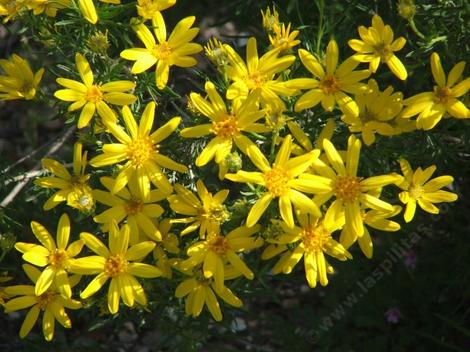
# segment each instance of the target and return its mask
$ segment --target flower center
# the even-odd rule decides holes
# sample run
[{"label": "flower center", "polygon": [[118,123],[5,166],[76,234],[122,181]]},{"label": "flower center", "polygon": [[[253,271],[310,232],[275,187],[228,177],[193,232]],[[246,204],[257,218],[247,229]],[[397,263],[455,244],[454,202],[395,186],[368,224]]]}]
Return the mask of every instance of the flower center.
[{"label": "flower center", "polygon": [[127,153],[128,157],[135,166],[139,167],[143,165],[150,159],[153,154],[157,152],[155,147],[153,143],[149,137],[141,137],[130,142],[127,146]]},{"label": "flower center", "polygon": [[62,249],[56,249],[53,251],[49,253],[48,260],[50,265],[55,268],[64,268],[66,260],[67,260],[67,256],[66,252]]},{"label": "flower center", "polygon": [[312,226],[312,225],[302,229],[301,235],[303,243],[305,247],[306,252],[322,252],[325,244],[331,236],[330,232],[325,229],[321,223],[320,225]]},{"label": "flower center", "polygon": [[390,47],[390,45],[387,45],[383,43],[382,43],[373,48],[376,50],[376,54],[380,56],[382,61],[387,62],[393,54],[393,52]]},{"label": "flower center", "polygon": [[412,185],[409,190],[410,197],[414,199],[418,199],[425,193],[423,188],[419,185]]},{"label": "flower center", "polygon": [[210,251],[214,252],[218,255],[221,256],[225,254],[230,248],[230,247],[227,240],[224,236],[220,235],[212,235],[208,240],[208,246]]},{"label": "flower center", "polygon": [[80,182],[73,183],[71,191],[67,197],[67,205],[77,209],[82,212],[88,212],[93,209],[95,204],[91,188],[86,184]]},{"label": "flower center", "polygon": [[287,169],[286,171],[282,166],[277,165],[273,165],[272,169],[264,174],[264,179],[266,186],[270,193],[277,197],[285,195],[289,190],[290,188],[288,184],[292,177]]},{"label": "flower center", "polygon": [[144,203],[140,200],[135,199],[131,199],[125,206],[125,210],[128,216],[129,215],[135,215],[141,212],[142,212]]},{"label": "flower center", "polygon": [[122,254],[116,254],[118,255],[111,256],[107,259],[104,268],[104,274],[108,276],[109,277],[114,277],[126,272],[128,263],[127,261]]},{"label": "flower center", "polygon": [[227,115],[223,120],[216,122],[214,121],[212,124],[212,132],[218,136],[224,139],[230,139],[239,134],[238,122],[236,117],[232,115]]},{"label": "flower center", "polygon": [[320,89],[322,89],[323,93],[328,95],[329,94],[333,94],[341,90],[340,89],[336,77],[333,75],[326,75],[325,77],[320,80],[319,85]]},{"label": "flower center", "polygon": [[362,192],[360,182],[361,179],[359,177],[351,176],[339,176],[336,180],[334,188],[334,192],[337,198],[345,202],[351,202],[357,199]]},{"label": "flower center", "polygon": [[225,221],[229,218],[229,215],[227,210],[225,206],[221,204],[217,204],[209,207],[207,211],[203,209],[202,210],[200,214],[201,217],[213,223],[221,223]]},{"label": "flower center", "polygon": [[56,294],[50,291],[46,291],[46,292],[36,298],[37,299],[37,303],[38,305],[41,310],[45,310],[47,307],[53,300]]},{"label": "flower center", "polygon": [[450,88],[446,87],[440,87],[436,86],[435,85],[434,90],[435,101],[442,104],[446,104],[451,97],[452,99],[452,96]]},{"label": "flower center", "polygon": [[85,98],[88,102],[97,103],[101,101],[103,96],[103,94],[101,91],[99,86],[95,85],[94,85],[90,87],[89,87]]},{"label": "flower center", "polygon": [[261,88],[265,83],[267,79],[266,75],[261,74],[259,71],[256,71],[251,74],[248,79],[248,87],[251,89]]},{"label": "flower center", "polygon": [[171,48],[167,42],[162,42],[161,44],[157,44],[153,47],[152,51],[152,55],[156,58],[160,60],[164,60],[169,58],[168,57],[172,54]]}]

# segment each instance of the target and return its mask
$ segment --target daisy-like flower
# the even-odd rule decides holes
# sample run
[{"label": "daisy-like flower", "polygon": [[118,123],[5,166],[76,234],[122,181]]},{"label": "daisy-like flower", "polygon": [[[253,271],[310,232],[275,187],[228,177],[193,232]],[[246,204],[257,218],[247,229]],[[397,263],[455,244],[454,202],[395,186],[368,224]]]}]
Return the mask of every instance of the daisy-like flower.
[{"label": "daisy-like flower", "polygon": [[304,193],[313,193],[324,192],[325,189],[322,183],[317,184],[313,182],[303,180],[300,178],[320,154],[320,150],[315,150],[294,158],[290,158],[292,146],[292,137],[289,135],[284,138],[273,165],[270,165],[267,159],[257,147],[252,148],[248,151],[248,155],[252,162],[261,172],[248,172],[240,170],[235,174],[227,174],[226,178],[235,182],[252,183],[260,185],[266,188],[266,192],[258,199],[249,212],[246,222],[247,226],[250,227],[256,224],[274,198],[279,198],[279,209],[282,218],[290,228],[294,228],[294,222],[292,206],[304,213],[309,213],[319,216],[320,212],[317,205],[308,197]]},{"label": "daisy-like flower", "polygon": [[135,277],[154,278],[161,276],[162,274],[161,270],[151,265],[139,262],[155,248],[155,242],[151,241],[145,241],[129,247],[129,238],[130,228],[126,223],[120,230],[114,220],[110,226],[108,241],[109,241],[109,249],[96,237],[89,233],[83,232],[79,235],[87,247],[98,255],[86,257],[73,260],[70,265],[70,271],[83,275],[97,275],[80,294],[81,299],[85,299],[91,296],[101,289],[104,284],[110,279],[110,283],[108,291],[108,309],[113,314],[117,313],[119,308],[120,297],[126,306],[133,307],[136,302],[144,306],[148,303],[144,290]]},{"label": "daisy-like flower", "polygon": [[358,82],[370,76],[370,70],[362,70],[354,71],[360,63],[350,57],[338,66],[338,47],[336,41],[331,40],[327,47],[325,60],[326,64],[324,68],[319,59],[304,49],[299,49],[298,54],[303,64],[306,68],[315,78],[298,78],[287,82],[287,86],[299,89],[310,89],[298,99],[295,105],[295,111],[298,112],[315,106],[321,102],[322,107],[327,111],[332,111],[336,104],[344,114],[356,117],[359,115],[359,109],[356,102],[346,93],[355,94],[366,87],[364,84]]},{"label": "daisy-like flower", "polygon": [[379,230],[387,232],[395,232],[401,229],[400,223],[388,219],[395,216],[401,212],[401,206],[393,206],[393,211],[369,210],[367,211],[361,210],[364,226],[364,233],[360,236],[353,232],[352,232],[350,227],[344,227],[341,233],[340,242],[347,250],[353,243],[358,242],[361,250],[368,259],[372,258],[373,252],[373,243],[367,226]]},{"label": "daisy-like flower", "polygon": [[329,118],[324,126],[320,132],[316,140],[314,146],[309,137],[302,129],[298,124],[292,121],[287,122],[288,128],[295,140],[299,144],[293,144],[292,153],[296,155],[300,155],[311,151],[315,148],[319,150],[323,150],[323,140],[330,140],[334,134],[335,126],[335,122],[333,118]]},{"label": "daisy-like flower", "polygon": [[407,160],[401,158],[400,166],[404,176],[403,182],[397,185],[404,191],[399,194],[400,201],[407,206],[404,213],[404,218],[406,222],[410,222],[413,218],[415,214],[417,204],[425,211],[432,214],[439,214],[439,209],[433,204],[444,202],[455,202],[458,198],[457,194],[440,189],[453,183],[453,177],[448,175],[431,178],[436,169],[435,164],[423,170],[420,166],[414,172]]},{"label": "daisy-like flower", "polygon": [[230,231],[227,235],[223,235],[220,231],[209,233],[205,240],[196,242],[188,248],[187,253],[189,258],[180,263],[180,267],[184,270],[189,270],[201,264],[203,265],[203,274],[206,279],[213,278],[216,286],[223,291],[225,276],[225,268],[228,262],[247,279],[251,280],[255,277],[253,273],[244,262],[237,253],[238,253],[261,247],[264,241],[259,237],[255,238],[251,236],[258,232],[261,227],[258,225],[250,228],[242,226]]},{"label": "daisy-like flower", "polygon": [[[119,143],[103,144],[103,154],[94,157],[89,163],[94,167],[100,167],[126,162],[121,168],[113,186],[112,193],[116,193],[128,184],[131,177],[135,179],[145,200],[149,195],[151,182],[163,192],[168,194],[172,193],[172,186],[163,172],[162,167],[181,172],[187,172],[187,167],[174,161],[159,152],[159,143],[168,137],[177,127],[181,121],[181,117],[175,117],[152,133],[151,132],[154,121],[156,104],[152,101],[146,106],[138,126],[130,109],[126,105],[122,110],[122,115],[129,134],[115,122],[106,122],[106,126]],[[110,110],[108,113],[113,114]]]},{"label": "daisy-like flower", "polygon": [[229,58],[230,65],[226,68],[226,73],[229,79],[233,81],[227,90],[226,96],[229,100],[240,99],[244,99],[250,94],[255,94],[259,96],[262,107],[273,105],[284,110],[286,109],[285,105],[280,96],[291,96],[295,94],[297,90],[287,87],[285,82],[275,77],[289,68],[295,60],[295,56],[291,55],[279,56],[279,49],[272,49],[259,58],[258,54],[257,43],[256,39],[253,37],[248,40],[246,52],[246,64],[242,59],[230,46],[224,46]]},{"label": "daisy-like flower", "polygon": [[385,25],[382,19],[379,15],[374,15],[372,19],[372,27],[367,28],[361,25],[358,29],[359,34],[362,40],[355,39],[349,40],[348,45],[354,50],[359,52],[352,57],[360,62],[369,62],[369,70],[374,74],[381,62],[385,63],[396,77],[402,80],[407,79],[407,72],[405,67],[398,57],[393,53],[401,50],[404,46],[406,42],[405,37],[400,37],[394,40],[394,34],[392,29],[389,25]]},{"label": "daisy-like flower", "polygon": [[170,231],[171,229],[172,223],[170,219],[164,219],[157,224],[158,231],[161,233],[162,240],[157,243],[153,251],[153,257],[155,260],[155,264],[162,272],[162,277],[170,279],[172,278],[172,268],[179,263],[180,259],[172,258],[168,258],[168,253],[172,254],[176,254],[180,253],[180,244],[178,236]]},{"label": "daisy-like flower", "polygon": [[289,23],[286,28],[285,24],[279,25],[275,25],[273,28],[273,34],[269,34],[269,40],[272,47],[280,50],[281,52],[286,51],[300,44],[300,40],[296,39],[299,34],[299,30],[295,30],[291,32],[291,23]]},{"label": "daisy-like flower", "polygon": [[[125,219],[130,228],[130,244],[137,244],[140,239],[139,233],[142,233],[154,241],[161,241],[162,238],[160,233],[152,220],[159,217],[164,211],[162,207],[155,203],[166,198],[168,195],[158,190],[150,190],[148,197],[144,197],[135,179],[130,179],[127,188],[125,187],[115,194],[100,190],[94,190],[93,195],[98,202],[111,207],[93,218],[95,222],[105,224],[101,229],[106,232],[109,230],[109,224],[114,220],[119,224]],[[100,180],[104,187],[110,191],[114,188],[115,179],[103,176]]]},{"label": "daisy-like flower", "polygon": [[186,279],[179,284],[176,289],[175,294],[176,298],[182,298],[186,296],[185,303],[185,313],[194,317],[199,316],[205,304],[215,321],[221,321],[223,317],[217,298],[217,296],[230,305],[239,308],[244,304],[230,289],[225,286],[219,287],[215,284],[213,279],[209,279],[200,274],[196,271],[191,278]]},{"label": "daisy-like flower", "polygon": [[329,227],[333,225],[340,216],[345,215],[345,225],[349,231],[359,237],[363,235],[364,231],[364,223],[361,210],[369,208],[387,212],[393,211],[393,206],[375,196],[373,192],[387,185],[401,181],[401,176],[395,174],[375,176],[367,178],[357,176],[361,146],[361,142],[352,135],[348,140],[348,147],[345,158],[345,162],[333,144],[327,139],[323,140],[323,145],[327,159],[332,168],[318,158],[313,165],[314,170],[320,175],[305,174],[300,177],[303,182],[320,183],[324,189],[330,188],[328,191],[314,197],[314,201],[319,205],[323,204],[328,201],[332,196],[336,198],[329,207],[325,215],[325,224]]},{"label": "daisy-like flower", "polygon": [[5,17],[2,22],[6,23],[13,18],[19,13],[23,10],[27,8],[27,1],[25,0],[0,0],[0,16],[5,16]]},{"label": "daisy-like flower", "polygon": [[[78,0],[78,4],[81,12],[85,19],[91,23],[95,25],[98,21],[98,16],[95,5],[93,1],[94,0]],[[101,2],[113,4],[121,4],[120,0],[100,0]]]},{"label": "daisy-like flower", "polygon": [[83,55],[77,53],[75,57],[76,66],[83,83],[74,80],[63,78],[57,78],[57,83],[67,88],[55,91],[54,96],[58,99],[74,103],[69,106],[68,111],[75,111],[82,108],[78,122],[78,128],[83,128],[88,126],[96,110],[103,121],[112,117],[105,113],[110,107],[106,104],[121,105],[128,105],[134,103],[137,98],[132,94],[123,92],[135,89],[135,83],[128,81],[116,81],[103,84],[95,84],[93,73],[87,60]]},{"label": "daisy-like flower", "polygon": [[406,107],[402,114],[403,119],[418,115],[417,122],[417,128],[427,130],[432,129],[441,119],[447,113],[453,117],[463,119],[470,118],[470,110],[458,98],[466,94],[470,88],[470,78],[466,78],[459,82],[465,67],[465,62],[461,61],[454,66],[448,74],[447,79],[438,54],[433,52],[430,58],[432,74],[437,85],[434,87],[434,92],[423,92],[404,100]]},{"label": "daisy-like flower", "polygon": [[164,10],[176,4],[176,0],[137,0],[137,11],[139,16],[146,20],[150,20],[154,17],[156,13]]},{"label": "daisy-like flower", "polygon": [[393,120],[397,118],[402,110],[403,104],[402,102],[403,96],[401,92],[393,92],[393,88],[391,85],[381,93],[375,80],[370,79],[368,83],[368,89],[355,95],[355,100],[359,108],[359,116],[355,117],[348,115],[342,115],[342,121],[348,124],[350,132],[361,132],[362,139],[368,147],[376,141],[375,133],[385,136],[391,136],[397,133],[392,124]]},{"label": "daisy-like flower", "polygon": [[211,123],[186,128],[181,131],[181,136],[187,138],[195,138],[207,135],[214,135],[214,137],[206,146],[196,160],[196,165],[200,167],[205,165],[214,158],[219,165],[231,152],[234,143],[245,155],[248,148],[255,146],[253,142],[241,132],[252,132],[261,133],[270,131],[264,125],[256,122],[264,116],[264,112],[258,109],[257,96],[252,96],[245,101],[232,104],[231,110],[227,111],[226,105],[224,101],[217,91],[213,83],[207,82],[205,87],[209,100],[204,99],[198,93],[191,93],[190,97],[192,105],[202,114],[208,117],[211,121]]},{"label": "daisy-like flower", "polygon": [[226,50],[225,51],[225,46],[230,46],[221,42],[215,38],[211,38],[204,47],[204,51],[205,55],[218,70],[221,73],[225,76],[226,68],[229,64],[228,54]]},{"label": "daisy-like flower", "polygon": [[62,202],[66,201],[68,206],[75,208],[82,212],[87,213],[93,210],[95,203],[92,193],[92,190],[88,184],[90,175],[85,173],[87,162],[87,151],[82,152],[82,143],[75,143],[74,147],[73,166],[73,175],[68,171],[65,166],[55,160],[46,158],[42,160],[42,167],[54,175],[39,178],[34,181],[35,185],[46,188],[59,189],[44,204],[43,209],[47,211],[55,207]]},{"label": "daisy-like flower", "polygon": [[0,59],[0,66],[6,75],[0,75],[0,100],[12,100],[21,99],[30,100],[35,97],[37,88],[41,80],[44,73],[44,68],[40,69],[34,74],[29,64],[26,60],[15,54],[8,60],[4,59]]},{"label": "daisy-like flower", "polygon": [[280,24],[279,19],[279,15],[277,11],[273,5],[272,7],[272,11],[268,6],[265,11],[261,10],[262,19],[263,27],[267,32],[273,32],[276,25],[279,26]]},{"label": "daisy-like flower", "polygon": [[185,67],[191,67],[197,64],[197,60],[192,55],[202,51],[202,46],[196,43],[190,43],[199,32],[199,28],[191,28],[195,20],[194,16],[187,17],[181,20],[176,26],[168,38],[165,23],[161,13],[157,11],[152,19],[152,26],[154,31],[155,37],[149,29],[143,24],[139,24],[133,27],[137,35],[146,48],[137,48],[127,49],[121,52],[120,56],[127,60],[136,61],[132,67],[132,73],[137,74],[144,72],[151,67],[156,64],[155,78],[157,87],[161,89],[165,88],[167,84],[169,76],[169,71],[171,66]]},{"label": "daisy-like flower", "polygon": [[307,214],[301,214],[297,216],[300,225],[290,228],[285,224],[281,224],[284,234],[280,235],[274,242],[277,244],[284,245],[296,246],[294,249],[286,251],[272,269],[273,274],[278,274],[282,272],[285,274],[289,274],[300,260],[304,258],[305,273],[309,286],[313,288],[319,281],[322,286],[328,285],[327,272],[333,272],[325,258],[325,253],[342,261],[352,258],[351,254],[339,243],[332,238],[332,233],[341,228],[344,222],[344,218],[340,218],[334,223],[328,226],[325,223],[322,218],[318,218]]},{"label": "daisy-like flower", "polygon": [[221,190],[214,195],[207,190],[202,180],[198,180],[196,184],[197,190],[197,196],[192,192],[182,185],[176,184],[175,187],[176,194],[168,197],[168,201],[172,210],[179,214],[187,215],[190,217],[170,220],[173,223],[183,223],[189,225],[179,234],[182,236],[192,232],[199,228],[199,237],[204,238],[207,233],[219,230],[220,224],[229,219],[229,214],[223,203],[226,199],[229,193],[227,189]]},{"label": "daisy-like flower", "polygon": [[32,9],[34,15],[39,15],[43,13],[50,17],[56,17],[57,11],[60,9],[68,8],[71,5],[70,0],[30,0],[28,3],[28,8]]},{"label": "daisy-like flower", "polygon": [[54,282],[59,292],[66,297],[70,298],[72,294],[71,287],[67,273],[69,268],[70,260],[79,254],[83,246],[83,242],[79,240],[72,242],[69,246],[70,230],[70,221],[67,214],[63,214],[59,220],[57,228],[57,243],[53,238],[46,228],[38,222],[31,222],[31,226],[33,233],[42,245],[38,245],[20,242],[15,244],[15,248],[23,254],[22,258],[26,261],[40,267],[44,267],[44,269],[36,282],[35,293],[38,297],[48,290]]},{"label": "daisy-like flower", "polygon": [[92,35],[89,38],[86,42],[86,44],[90,50],[94,52],[102,55],[106,55],[106,53],[110,46],[108,36],[108,30],[104,31],[106,32],[97,31]]},{"label": "daisy-like flower", "polygon": [[[17,285],[5,288],[6,293],[12,296],[20,296],[10,299],[5,305],[5,313],[9,313],[31,307],[28,312],[22,325],[19,334],[21,338],[26,337],[34,326],[42,310],[44,313],[42,323],[42,327],[44,336],[47,341],[51,341],[54,335],[55,319],[65,328],[71,328],[72,326],[70,319],[65,311],[65,307],[74,310],[81,308],[81,304],[79,301],[67,298],[60,294],[54,284],[46,291],[39,295],[35,293],[35,286],[31,285]],[[41,274],[39,270],[28,264],[23,264],[23,268],[26,274],[31,281],[36,284]],[[71,276],[71,286],[76,285],[81,277],[78,276]]]}]

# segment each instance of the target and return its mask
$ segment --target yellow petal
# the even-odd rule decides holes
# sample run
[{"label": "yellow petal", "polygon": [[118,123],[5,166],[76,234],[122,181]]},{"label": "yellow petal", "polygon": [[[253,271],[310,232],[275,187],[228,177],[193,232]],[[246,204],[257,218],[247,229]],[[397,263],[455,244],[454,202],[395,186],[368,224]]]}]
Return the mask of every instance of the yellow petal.
[{"label": "yellow petal", "polygon": [[435,81],[438,85],[438,86],[443,87],[446,85],[446,80],[445,73],[442,66],[439,55],[436,53],[432,53],[430,59],[432,73]]}]

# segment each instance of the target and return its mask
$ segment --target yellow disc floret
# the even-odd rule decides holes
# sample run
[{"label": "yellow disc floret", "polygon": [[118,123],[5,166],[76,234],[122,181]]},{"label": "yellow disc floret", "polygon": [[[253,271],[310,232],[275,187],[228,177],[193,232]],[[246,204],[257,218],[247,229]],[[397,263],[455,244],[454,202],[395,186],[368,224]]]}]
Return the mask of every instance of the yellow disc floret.
[{"label": "yellow disc floret", "polygon": [[213,133],[220,137],[224,139],[230,139],[239,134],[240,130],[238,126],[238,122],[236,117],[232,115],[228,115],[220,121],[214,121],[212,124],[212,129]]},{"label": "yellow disc floret", "polygon": [[139,138],[130,142],[127,146],[127,153],[128,157],[135,166],[139,167],[145,164],[151,157],[156,151],[155,146],[149,137],[145,137]]},{"label": "yellow disc floret", "polygon": [[355,200],[360,196],[362,192],[360,183],[361,179],[355,176],[339,176],[336,180],[334,187],[334,192],[337,198],[345,202],[351,202]]},{"label": "yellow disc floret", "polygon": [[277,165],[273,165],[272,169],[264,174],[264,178],[266,186],[270,193],[277,197],[282,196],[287,194],[290,189],[288,184],[292,177],[287,169],[286,171],[282,166]]},{"label": "yellow disc floret", "polygon": [[104,271],[105,275],[109,277],[114,277],[126,272],[127,270],[128,263],[124,256],[121,254],[116,254],[116,255],[108,257],[105,264]]},{"label": "yellow disc floret", "polygon": [[224,255],[230,248],[230,246],[227,240],[224,236],[220,235],[211,235],[208,240],[208,246],[209,250],[215,253],[220,256]]}]

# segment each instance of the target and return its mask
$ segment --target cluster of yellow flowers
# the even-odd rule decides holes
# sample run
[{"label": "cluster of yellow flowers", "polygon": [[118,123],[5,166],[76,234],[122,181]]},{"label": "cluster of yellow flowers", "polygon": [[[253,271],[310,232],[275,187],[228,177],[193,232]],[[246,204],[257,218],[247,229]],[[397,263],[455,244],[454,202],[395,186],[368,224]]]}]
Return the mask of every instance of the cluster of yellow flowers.
[{"label": "cluster of yellow flowers", "polygon": [[[228,282],[242,276],[252,281],[254,273],[245,262],[246,253],[265,245],[261,258],[265,260],[280,256],[271,273],[289,274],[303,257],[306,279],[310,287],[327,284],[333,268],[325,255],[344,261],[352,258],[349,248],[357,242],[365,256],[372,257],[373,246],[369,228],[392,232],[400,230],[400,223],[391,219],[402,211],[399,201],[405,205],[404,220],[409,223],[414,217],[417,203],[425,212],[436,214],[440,211],[434,204],[455,201],[458,195],[440,189],[453,183],[451,175],[431,178],[437,167],[415,169],[404,159],[399,160],[401,172],[368,176],[358,170],[362,143],[353,133],[359,133],[367,147],[375,142],[376,134],[390,136],[419,129],[430,130],[444,117],[470,118],[470,111],[459,99],[470,89],[470,78],[461,80],[465,62],[458,63],[446,77],[437,53],[431,54],[431,70],[437,85],[434,90],[406,98],[390,86],[382,92],[374,78],[365,82],[383,62],[399,80],[405,80],[409,74],[397,55],[407,41],[402,37],[395,39],[392,29],[377,15],[372,16],[372,27],[359,26],[359,39],[351,39],[348,44],[356,53],[340,63],[337,41],[330,40],[323,55],[298,48],[298,58],[312,77],[289,77],[289,70],[297,59],[293,48],[301,44],[289,23],[280,23],[277,10],[268,8],[262,15],[271,48],[259,56],[256,38],[248,39],[245,60],[228,44],[213,38],[204,49],[207,57],[219,71],[226,84],[226,90],[207,80],[204,94],[194,92],[189,95],[189,111],[208,123],[184,127],[178,134],[184,138],[211,137],[195,160],[195,166],[202,168],[214,161],[225,186],[238,189],[237,183],[246,184],[254,196],[244,200],[241,194],[211,185],[211,192],[201,179],[193,179],[189,186],[170,181],[165,170],[186,173],[189,168],[162,153],[162,145],[180,126],[182,119],[176,116],[164,123],[155,120],[156,104],[150,100],[137,120],[131,106],[138,99],[133,93],[136,83],[126,80],[98,82],[84,54],[76,53],[75,64],[82,82],[62,77],[56,80],[61,87],[53,96],[70,104],[68,112],[81,111],[76,116],[78,129],[91,127],[102,139],[90,160],[81,141],[74,145],[72,173],[55,159],[42,159],[43,166],[51,175],[35,179],[35,185],[55,190],[44,205],[44,211],[66,204],[88,216],[97,224],[95,233],[81,232],[72,243],[70,218],[64,212],[59,221],[55,239],[44,226],[34,220],[30,226],[40,244],[19,242],[15,246],[25,262],[24,271],[34,284],[5,287],[5,312],[30,308],[20,331],[21,338],[29,334],[42,310],[45,340],[53,339],[55,319],[66,328],[72,327],[65,308],[79,309],[83,304],[72,298],[76,293],[84,300],[97,293],[109,281],[107,300],[110,314],[118,313],[121,301],[128,307],[147,305],[147,298],[143,286],[136,278],[176,280],[175,297],[184,298],[186,314],[197,317],[205,306],[216,321],[223,320],[218,297],[231,306],[240,307],[243,302],[228,288]],[[169,34],[161,11],[175,4],[175,0],[138,0],[139,21],[133,21],[132,27],[143,46],[122,50],[120,57],[134,62],[130,73],[139,74],[155,66],[155,85],[161,91],[168,85],[170,66],[191,67],[198,64],[194,56],[204,48],[192,41],[198,33],[193,16],[182,19]],[[34,75],[27,62],[15,54],[11,60],[1,60],[0,64],[7,76],[0,76],[0,99],[33,99],[44,69]],[[302,120],[301,112],[319,105],[328,113],[339,107],[341,119],[351,131],[346,150],[339,150],[332,141],[336,123],[330,118],[314,143],[295,120]],[[80,8],[88,21],[96,24],[98,17],[92,0],[79,0]],[[246,217],[235,223],[229,210],[241,205],[248,208]],[[395,199],[383,198],[383,188],[395,186],[400,192]],[[12,18],[19,10],[8,5],[0,6],[0,14]],[[272,134],[271,155],[264,154],[261,141],[269,139],[267,132]],[[88,164],[99,172],[102,189],[92,187],[96,172],[87,170]],[[79,293],[76,288],[82,276],[93,276]],[[357,69],[361,63],[368,63],[368,68]],[[80,256],[86,246],[87,254]]]}]

